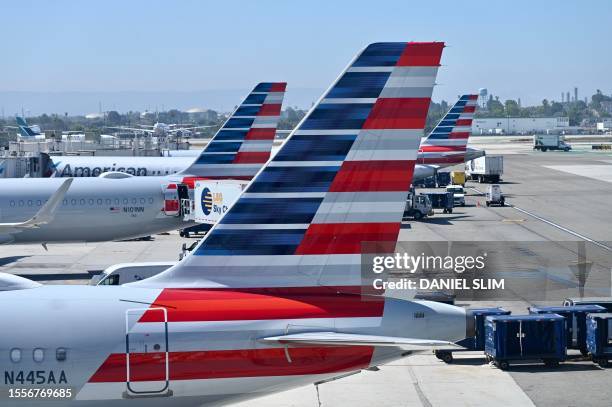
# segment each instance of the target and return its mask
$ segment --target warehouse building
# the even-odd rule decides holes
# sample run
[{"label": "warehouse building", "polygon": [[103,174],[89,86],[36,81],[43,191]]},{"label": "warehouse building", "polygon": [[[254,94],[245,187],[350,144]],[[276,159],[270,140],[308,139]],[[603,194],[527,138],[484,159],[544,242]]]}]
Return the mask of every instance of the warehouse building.
[{"label": "warehouse building", "polygon": [[560,133],[569,130],[569,117],[554,117],[524,118],[501,117],[497,118],[481,118],[473,120],[472,129],[472,134],[476,135],[499,134],[532,134],[552,132]]}]

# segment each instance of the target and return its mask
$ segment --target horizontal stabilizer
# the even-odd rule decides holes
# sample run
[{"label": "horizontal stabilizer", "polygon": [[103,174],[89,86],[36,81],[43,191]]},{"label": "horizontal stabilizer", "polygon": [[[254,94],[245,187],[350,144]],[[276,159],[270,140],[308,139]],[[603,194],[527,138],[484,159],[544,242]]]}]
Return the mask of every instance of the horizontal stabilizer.
[{"label": "horizontal stabilizer", "polygon": [[11,291],[27,289],[36,288],[41,286],[41,284],[25,278],[18,276],[6,273],[0,272],[0,291]]},{"label": "horizontal stabilizer", "polygon": [[370,335],[330,332],[309,332],[269,337],[260,340],[264,342],[273,342],[283,344],[306,345],[367,346],[388,346],[399,347],[403,349],[410,350],[443,349],[462,349],[464,348],[452,342],[427,339],[420,339]]},{"label": "horizontal stabilizer", "polygon": [[5,232],[5,233],[17,231],[20,229],[27,228],[37,227],[43,224],[49,223],[53,219],[56,212],[71,184],[74,178],[67,178],[58,189],[47,201],[33,217],[23,222],[0,223],[0,232]]}]

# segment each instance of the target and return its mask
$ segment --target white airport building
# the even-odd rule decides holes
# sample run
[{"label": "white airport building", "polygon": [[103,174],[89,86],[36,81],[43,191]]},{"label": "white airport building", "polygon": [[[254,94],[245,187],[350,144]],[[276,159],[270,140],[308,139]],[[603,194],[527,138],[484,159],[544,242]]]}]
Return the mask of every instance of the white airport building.
[{"label": "white airport building", "polygon": [[477,135],[498,134],[527,134],[553,132],[561,132],[569,130],[569,117],[552,117],[530,118],[497,117],[499,118],[482,118],[474,119],[472,125],[472,134]]},{"label": "white airport building", "polygon": [[606,118],[607,119],[603,119],[603,121],[597,123],[597,131],[600,132],[605,132],[612,131],[612,119]]}]

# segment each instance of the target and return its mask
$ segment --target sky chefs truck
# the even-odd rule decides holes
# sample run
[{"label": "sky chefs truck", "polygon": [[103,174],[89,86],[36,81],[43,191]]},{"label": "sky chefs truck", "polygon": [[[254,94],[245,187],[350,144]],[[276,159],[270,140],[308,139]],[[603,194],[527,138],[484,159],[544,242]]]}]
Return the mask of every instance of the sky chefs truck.
[{"label": "sky chefs truck", "polygon": [[503,156],[483,156],[470,161],[465,164],[465,172],[467,177],[472,180],[476,180],[481,183],[485,182],[488,183],[498,183],[500,180],[503,173]]},{"label": "sky chefs truck", "polygon": [[533,150],[539,150],[543,152],[550,150],[555,150],[570,151],[572,147],[564,141],[564,137],[562,135],[554,134],[537,134],[533,136]]}]

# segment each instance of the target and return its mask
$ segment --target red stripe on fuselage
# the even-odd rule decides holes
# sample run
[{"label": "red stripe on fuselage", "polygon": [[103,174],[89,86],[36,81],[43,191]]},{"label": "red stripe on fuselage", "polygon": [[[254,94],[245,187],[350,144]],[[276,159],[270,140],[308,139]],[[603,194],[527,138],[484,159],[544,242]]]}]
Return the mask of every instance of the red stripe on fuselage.
[{"label": "red stripe on fuselage", "polygon": [[400,222],[397,223],[349,223],[327,224],[311,224],[308,228],[295,254],[299,255],[322,254],[358,254],[363,252],[362,242],[381,242],[383,251],[393,253],[400,227]]},{"label": "red stripe on fuselage", "polygon": [[430,98],[379,98],[372,108],[363,126],[364,129],[423,129],[425,124],[430,102]]},{"label": "red stripe on fuselage", "polygon": [[[170,380],[186,380],[273,376],[308,375],[350,371],[368,368],[375,348],[368,346],[330,346],[328,347],[309,347],[287,348],[292,362],[288,361],[284,348],[247,349],[180,352],[170,352],[168,364]],[[130,382],[165,380],[165,353],[138,354],[130,354]],[[98,369],[90,379],[89,383],[126,382],[126,354],[111,354]]]},{"label": "red stripe on fuselage", "polygon": [[344,161],[340,169],[336,175],[329,189],[330,192],[356,192],[379,191],[408,191],[413,176],[414,166],[415,162],[410,160],[393,161],[389,160],[373,160],[371,161]]},{"label": "red stripe on fuselage", "polygon": [[418,159],[420,164],[446,164],[459,163],[463,163],[465,159],[465,155],[462,153],[459,154],[449,155],[438,157],[422,158]]},{"label": "red stripe on fuselage", "polygon": [[[156,307],[167,307],[168,322],[205,321],[267,320],[276,319],[332,318],[349,317],[381,317],[384,310],[384,298],[378,297],[364,299],[359,295],[361,287],[282,287],[280,288],[220,289],[164,289],[154,302]],[[159,314],[152,311],[144,313],[139,322],[159,322]],[[388,239],[395,241],[396,237]]]},{"label": "red stripe on fuselage", "polygon": [[421,153],[436,152],[460,152],[466,150],[466,146],[447,146],[429,145],[425,145],[420,148],[419,152]]}]

